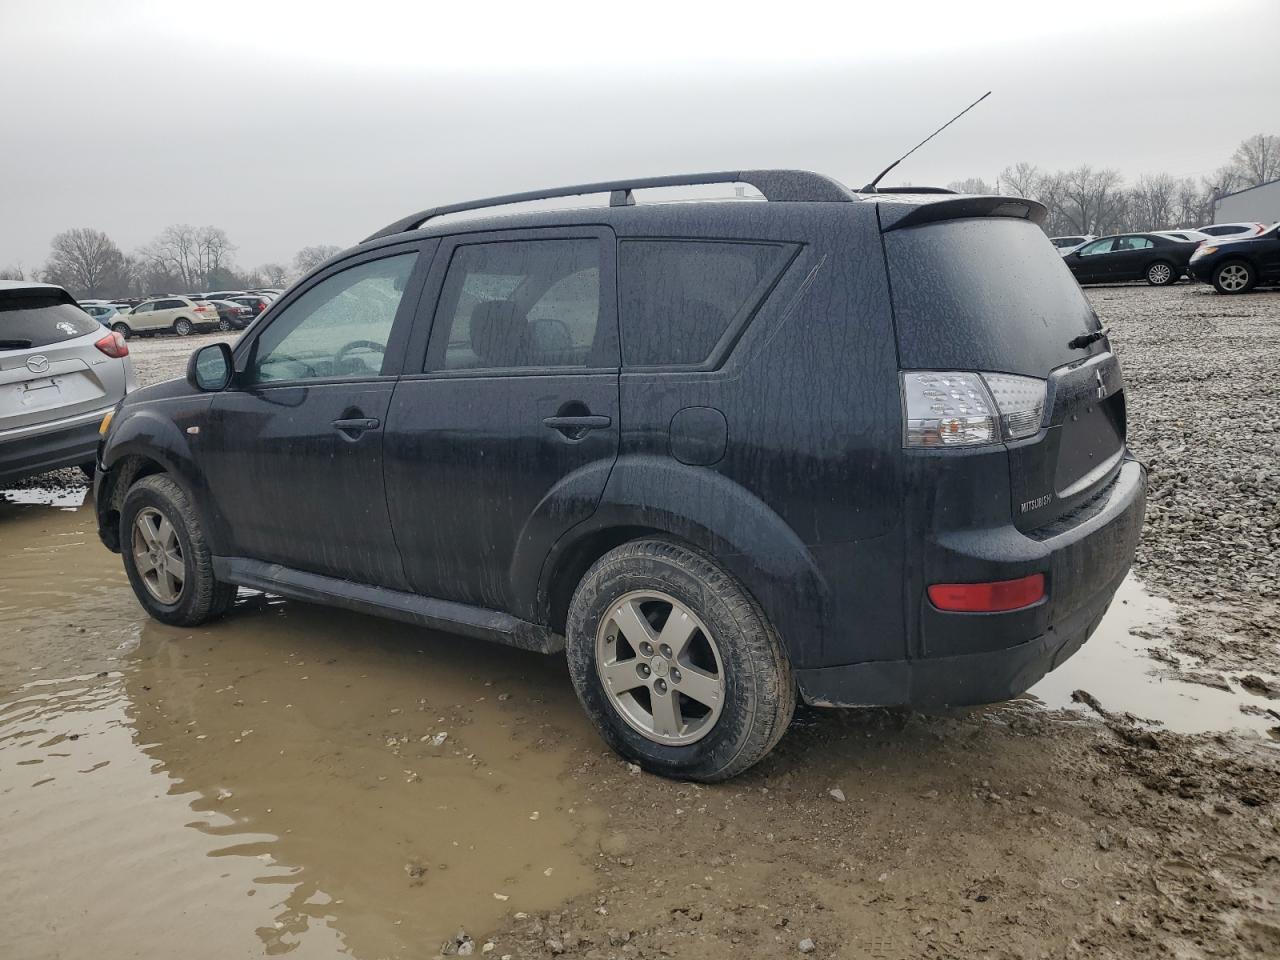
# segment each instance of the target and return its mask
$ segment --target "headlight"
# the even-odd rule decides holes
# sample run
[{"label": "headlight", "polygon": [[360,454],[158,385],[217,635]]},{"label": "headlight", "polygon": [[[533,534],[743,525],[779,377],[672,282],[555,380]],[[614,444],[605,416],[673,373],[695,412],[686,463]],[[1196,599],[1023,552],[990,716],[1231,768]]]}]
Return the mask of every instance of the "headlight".
[{"label": "headlight", "polygon": [[1191,259],[1197,259],[1215,252],[1219,249],[1217,246],[1207,245],[1202,244],[1196,248],[1192,255]]}]

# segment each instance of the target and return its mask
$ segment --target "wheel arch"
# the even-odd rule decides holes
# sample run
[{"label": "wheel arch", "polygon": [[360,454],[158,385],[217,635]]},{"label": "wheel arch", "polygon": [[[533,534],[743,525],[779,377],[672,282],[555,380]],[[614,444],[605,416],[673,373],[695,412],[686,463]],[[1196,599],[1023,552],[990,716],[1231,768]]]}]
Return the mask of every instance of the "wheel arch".
[{"label": "wheel arch", "polygon": [[653,537],[676,540],[709,553],[738,579],[760,605],[784,644],[794,666],[801,667],[819,660],[830,612],[830,589],[808,547],[775,511],[745,488],[715,471],[663,458],[643,457],[629,463],[623,457],[616,463],[596,513],[558,538],[544,561],[537,590],[536,609],[539,621],[562,633],[573,592],[585,571],[609,550],[629,541]]}]

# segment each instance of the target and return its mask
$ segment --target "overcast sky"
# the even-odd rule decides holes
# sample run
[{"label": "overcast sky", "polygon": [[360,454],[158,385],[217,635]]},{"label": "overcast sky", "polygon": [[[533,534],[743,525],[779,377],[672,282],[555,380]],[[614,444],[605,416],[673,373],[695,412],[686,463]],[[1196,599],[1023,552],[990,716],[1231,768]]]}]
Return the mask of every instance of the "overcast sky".
[{"label": "overcast sky", "polygon": [[52,234],[75,225],[103,229],[128,252],[173,222],[226,228],[242,266],[289,259],[304,244],[351,244],[391,220],[434,203],[572,182],[704,170],[786,166],[815,169],[857,186],[981,93],[995,91],[985,103],[899,168],[886,182],[943,183],[976,175],[992,181],[1004,166],[1023,159],[1053,168],[1088,163],[1139,173],[1211,174],[1247,135],[1280,131],[1280,3],[1275,0],[1102,0],[843,3],[803,18],[801,4],[474,2],[466,4],[246,0],[0,0],[0,92],[0,265],[44,263]]}]

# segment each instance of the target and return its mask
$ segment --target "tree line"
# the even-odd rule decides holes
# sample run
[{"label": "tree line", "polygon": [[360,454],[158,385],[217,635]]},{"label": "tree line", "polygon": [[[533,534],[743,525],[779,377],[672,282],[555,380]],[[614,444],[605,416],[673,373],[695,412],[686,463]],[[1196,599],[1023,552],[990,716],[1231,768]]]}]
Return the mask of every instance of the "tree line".
[{"label": "tree line", "polygon": [[212,226],[193,227],[184,223],[167,226],[156,238],[131,253],[125,253],[105,232],[88,227],[65,230],[52,238],[49,258],[41,268],[27,269],[19,265],[0,269],[0,279],[33,280],[59,284],[80,299],[142,297],[172,293],[202,292],[215,289],[242,289],[282,287],[343,249],[333,245],[306,246],[297,252],[290,266],[272,261],[247,270],[236,265],[233,255],[237,249],[223,229]]},{"label": "tree line", "polygon": [[950,188],[964,193],[1012,195],[1040,201],[1049,211],[1043,228],[1051,236],[1087,234],[1099,235],[1194,227],[1213,222],[1214,202],[1224,195],[1280,178],[1280,135],[1255,134],[1240,143],[1229,161],[1211,176],[1177,178],[1166,173],[1144,174],[1129,186],[1117,170],[1084,165],[1073,169],[1050,171],[1024,161],[1003,169],[993,186],[976,177],[948,184]]},{"label": "tree line", "polygon": [[[1129,186],[1117,170],[1083,165],[1070,170],[1049,171],[1024,161],[1004,169],[992,185],[977,177],[948,184],[962,193],[1014,195],[1037,200],[1049,210],[1043,229],[1050,235],[1105,234],[1194,227],[1213,221],[1214,201],[1225,194],[1280,178],[1280,135],[1257,134],[1241,142],[1229,161],[1208,178],[1174,177],[1166,173],[1144,174]],[[72,228],[53,237],[49,258],[41,269],[27,270],[20,266],[0,269],[0,279],[31,279],[60,284],[80,298],[117,298],[226,289],[281,287],[341,250],[333,245],[308,246],[297,252],[290,266],[273,262],[245,270],[234,264],[236,247],[221,227],[178,224],[167,227],[149,243],[126,255],[104,232],[90,228]]]}]

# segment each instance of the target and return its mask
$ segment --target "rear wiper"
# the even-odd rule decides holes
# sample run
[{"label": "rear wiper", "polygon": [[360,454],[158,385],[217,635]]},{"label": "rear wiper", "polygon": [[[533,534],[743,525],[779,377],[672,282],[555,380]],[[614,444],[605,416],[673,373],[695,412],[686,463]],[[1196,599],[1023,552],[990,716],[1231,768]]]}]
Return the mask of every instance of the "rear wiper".
[{"label": "rear wiper", "polygon": [[1109,327],[1100,327],[1098,330],[1078,336],[1069,341],[1068,346],[1071,349],[1082,349],[1087,347],[1093,343],[1109,335]]},{"label": "rear wiper", "polygon": [[28,339],[0,339],[0,349],[25,349],[32,347],[32,341]]}]

